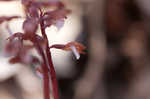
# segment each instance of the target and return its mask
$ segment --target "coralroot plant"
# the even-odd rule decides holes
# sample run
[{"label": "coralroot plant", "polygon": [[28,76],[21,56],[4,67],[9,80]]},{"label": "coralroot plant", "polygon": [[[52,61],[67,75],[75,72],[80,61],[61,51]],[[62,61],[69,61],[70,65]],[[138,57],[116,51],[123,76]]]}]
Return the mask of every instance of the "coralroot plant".
[{"label": "coralroot plant", "polygon": [[[36,69],[37,72],[42,74],[43,79],[44,99],[50,99],[50,80],[52,84],[52,94],[54,99],[59,99],[57,83],[55,70],[53,64],[50,49],[55,48],[67,51],[72,51],[75,55],[78,60],[80,56],[80,54],[84,54],[83,50],[86,48],[81,44],[76,42],[70,42],[67,44],[55,44],[51,46],[49,46],[49,42],[45,29],[49,27],[49,29],[52,25],[57,27],[59,30],[63,25],[65,20],[70,12],[70,10],[66,9],[64,5],[61,1],[57,0],[50,0],[46,1],[38,0],[22,0],[21,2],[24,8],[25,14],[26,15],[23,24],[22,29],[23,27],[23,33],[17,32],[18,33],[13,33],[7,24],[6,28],[10,34],[10,37],[6,40],[8,41],[6,45],[5,51],[6,51],[8,56],[10,56],[10,60],[9,61],[11,64],[20,63],[28,65],[35,64],[38,66]],[[19,18],[23,18],[19,16],[1,16],[0,19],[0,25],[4,22],[8,22],[13,19]],[[41,58],[40,59],[37,57],[31,54],[30,51],[35,48]],[[37,29],[40,28],[41,32],[41,36],[37,33]],[[29,45],[24,42],[29,41],[33,44]]]}]

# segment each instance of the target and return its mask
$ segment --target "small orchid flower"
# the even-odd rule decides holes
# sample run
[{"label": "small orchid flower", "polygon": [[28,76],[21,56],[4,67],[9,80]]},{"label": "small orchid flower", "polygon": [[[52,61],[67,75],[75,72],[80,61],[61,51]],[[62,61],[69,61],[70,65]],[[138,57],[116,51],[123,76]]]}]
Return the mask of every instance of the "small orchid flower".
[{"label": "small orchid flower", "polygon": [[50,47],[50,48],[54,48],[61,49],[67,51],[72,51],[78,61],[79,57],[80,59],[80,54],[86,54],[84,53],[86,52],[82,51],[86,49],[85,46],[77,42],[72,42],[68,43],[66,45],[60,44],[55,44]]}]

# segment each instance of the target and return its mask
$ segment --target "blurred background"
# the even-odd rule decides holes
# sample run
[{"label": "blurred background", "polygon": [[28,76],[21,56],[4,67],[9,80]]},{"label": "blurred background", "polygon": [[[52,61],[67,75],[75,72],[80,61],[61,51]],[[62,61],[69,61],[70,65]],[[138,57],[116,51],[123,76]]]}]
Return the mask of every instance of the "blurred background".
[{"label": "blurred background", "polygon": [[[64,26],[61,30],[57,30],[54,26],[46,30],[49,40],[49,44],[64,44],[71,41],[78,41],[86,46],[86,54],[81,56],[80,60],[76,60],[72,53],[62,51],[58,50],[52,50],[52,55],[57,75],[58,82],[59,86],[60,95],[60,99],[150,99],[150,60],[149,62],[150,54],[149,52],[150,48],[149,41],[150,43],[150,31],[149,27],[150,23],[150,1],[146,0],[63,0],[67,8],[71,9],[72,13],[68,17],[65,22]],[[42,79],[37,76],[33,67],[28,66],[24,66],[21,64],[12,64],[14,65],[8,63],[8,57],[4,57],[3,50],[7,37],[9,37],[9,33],[5,28],[6,24],[0,25],[0,61],[0,99],[43,99]],[[23,9],[20,1],[14,0],[0,0],[0,15],[19,15],[24,16]],[[23,19],[17,20],[12,20],[9,24],[10,28],[13,32],[22,32],[22,25]]]}]

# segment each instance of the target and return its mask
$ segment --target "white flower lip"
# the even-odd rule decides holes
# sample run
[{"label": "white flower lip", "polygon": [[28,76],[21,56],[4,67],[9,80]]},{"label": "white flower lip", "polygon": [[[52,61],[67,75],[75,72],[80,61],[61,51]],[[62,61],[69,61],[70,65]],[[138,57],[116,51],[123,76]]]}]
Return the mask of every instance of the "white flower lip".
[{"label": "white flower lip", "polygon": [[48,0],[48,1],[53,3],[61,1],[59,0]]},{"label": "white flower lip", "polygon": [[43,74],[38,71],[36,71],[36,75],[41,78],[43,78]]},{"label": "white flower lip", "polygon": [[73,45],[69,47],[71,48],[73,53],[78,61],[79,57],[80,59],[80,55],[75,46],[74,47]]},{"label": "white flower lip", "polygon": [[43,73],[39,71],[41,69],[39,68],[41,67],[37,66],[34,68],[36,69],[35,72],[38,77],[43,78]]},{"label": "white flower lip", "polygon": [[59,31],[64,25],[64,19],[63,19],[56,21],[56,24],[55,25]]}]

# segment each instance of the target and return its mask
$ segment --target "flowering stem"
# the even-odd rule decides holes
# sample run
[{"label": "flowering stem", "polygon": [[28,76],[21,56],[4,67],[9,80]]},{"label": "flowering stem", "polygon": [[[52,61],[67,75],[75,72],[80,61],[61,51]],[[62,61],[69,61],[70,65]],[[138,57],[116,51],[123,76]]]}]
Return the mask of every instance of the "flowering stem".
[{"label": "flowering stem", "polygon": [[46,67],[45,69],[46,65],[43,66],[43,70],[44,82],[44,99],[50,99],[50,94],[49,96],[50,92],[49,79],[47,68]]},{"label": "flowering stem", "polygon": [[44,99],[50,99],[50,94],[49,96],[50,92],[49,80],[48,69],[47,65],[46,62],[47,64],[46,58],[44,54],[44,51],[43,50],[37,42],[36,38],[35,40],[35,46],[37,47],[38,51],[42,57],[43,61],[42,68],[43,72],[43,76],[44,90]]},{"label": "flowering stem", "polygon": [[47,45],[46,43],[46,53],[48,60],[48,65],[50,69],[49,73],[50,71],[50,75],[52,82],[53,95],[54,99],[59,99],[58,92],[58,87],[56,78],[56,74],[53,64],[50,49],[49,51],[49,46],[48,39],[46,34],[43,20],[41,20],[40,24],[42,35],[46,41]]},{"label": "flowering stem", "polygon": [[52,82],[53,89],[53,93],[54,99],[59,99],[58,90],[58,84],[57,83],[55,70],[52,62],[51,54],[49,50],[49,47],[47,47],[47,51],[46,51],[48,58],[49,62],[50,66],[49,64],[50,68],[50,74]]}]

